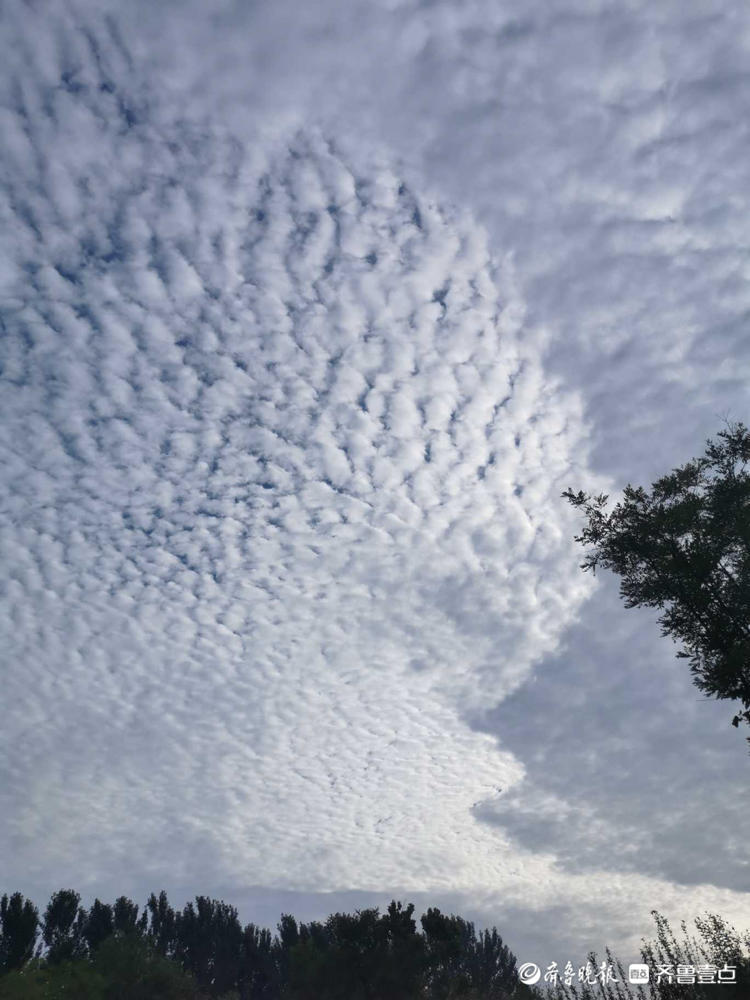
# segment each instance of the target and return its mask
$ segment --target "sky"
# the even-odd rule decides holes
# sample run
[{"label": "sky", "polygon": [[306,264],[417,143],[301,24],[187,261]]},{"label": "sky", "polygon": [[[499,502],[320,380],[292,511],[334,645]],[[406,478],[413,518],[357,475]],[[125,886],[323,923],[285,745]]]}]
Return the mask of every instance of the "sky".
[{"label": "sky", "polygon": [[0,639],[4,720],[0,735],[0,887],[44,901],[52,890],[71,885],[87,900],[167,890],[176,904],[198,893],[224,898],[246,919],[274,926],[282,910],[307,919],[402,898],[496,926],[521,961],[584,961],[591,948],[635,958],[655,907],[678,921],[710,910],[750,926],[747,744],[729,724],[734,706],[701,697],[650,612],[623,609],[615,579],[581,573],[576,516],[559,494],[568,487],[611,493],[650,481],[699,453],[726,420],[749,420],[750,10],[727,0],[649,3],[638,0],[433,0],[111,3],[106,0],[10,1],[2,6],[0,298]]}]

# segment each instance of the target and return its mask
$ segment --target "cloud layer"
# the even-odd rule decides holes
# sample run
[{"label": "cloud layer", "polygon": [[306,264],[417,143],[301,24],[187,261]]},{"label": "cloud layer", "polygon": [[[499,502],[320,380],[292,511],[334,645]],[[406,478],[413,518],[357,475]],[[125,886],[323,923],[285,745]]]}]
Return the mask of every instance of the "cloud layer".
[{"label": "cloud layer", "polygon": [[77,882],[92,882],[128,851],[160,877],[205,867],[208,876],[298,888],[450,885],[485,879],[489,859],[498,879],[510,868],[499,837],[479,828],[471,804],[520,779],[522,767],[459,717],[502,699],[555,644],[586,592],[568,545],[566,514],[549,510],[581,441],[580,406],[546,379],[517,332],[523,310],[491,261],[481,229],[416,195],[382,163],[360,176],[319,135],[299,136],[260,156],[238,141],[206,138],[197,146],[178,121],[162,135],[108,75],[59,51],[59,83],[19,96],[14,120],[16,168],[6,204],[16,226],[3,361],[4,446],[7,456],[4,619],[14,720],[4,734],[10,781],[4,792],[17,865],[39,879],[66,861]]},{"label": "cloud layer", "polygon": [[132,28],[161,91],[185,95],[188,106],[241,129],[262,115],[272,120],[320,120],[354,158],[385,140],[402,162],[407,177],[472,210],[489,229],[493,246],[514,252],[530,330],[548,339],[547,364],[582,392],[591,424],[596,466],[619,479],[659,476],[665,463],[687,460],[725,413],[739,420],[748,409],[748,286],[744,227],[750,188],[747,67],[750,48],[750,14],[731,0],[697,0],[693,3],[601,0],[470,0],[464,3],[389,0],[383,4],[324,2],[301,12],[295,0],[269,4],[222,3],[220,9],[192,3],[154,13],[153,38],[170,37],[170,46],[144,44],[144,32]]},{"label": "cloud layer", "polygon": [[[716,764],[717,788],[701,798],[709,816],[688,842],[680,826],[684,761],[664,753],[653,724],[628,729],[639,700],[628,696],[614,742],[601,662],[629,677],[636,632],[611,626],[600,601],[588,625],[566,634],[591,590],[569,541],[575,528],[558,496],[566,485],[598,485],[586,468],[591,433],[596,467],[621,478],[645,478],[695,451],[696,430],[714,431],[716,409],[746,402],[744,251],[736,225],[747,196],[742,61],[750,30],[725,9],[573,3],[557,4],[234,5],[62,3],[53,10],[9,4],[7,60],[1,77],[4,179],[0,239],[2,500],[0,641],[10,715],[4,727],[0,880],[55,887],[61,878],[93,891],[120,871],[145,884],[313,893],[356,890],[460,894],[494,923],[506,912],[593,947],[605,928],[629,941],[652,905],[744,913],[736,844],[718,872],[702,863],[714,805],[731,824],[742,822],[726,804],[737,784],[717,777],[729,758],[705,756],[702,782]],[[671,789],[671,821],[654,818],[658,789],[639,799],[622,776],[615,810],[574,800],[582,775],[602,793],[618,754],[659,766]],[[539,725],[563,699],[582,700],[606,750],[604,757],[559,720]],[[671,689],[650,646],[654,700],[671,691],[670,732],[682,734],[686,686]],[[666,845],[641,862],[635,848],[657,837],[685,841],[679,857]],[[548,686],[523,686],[536,663]],[[600,648],[594,630],[619,639]]]}]

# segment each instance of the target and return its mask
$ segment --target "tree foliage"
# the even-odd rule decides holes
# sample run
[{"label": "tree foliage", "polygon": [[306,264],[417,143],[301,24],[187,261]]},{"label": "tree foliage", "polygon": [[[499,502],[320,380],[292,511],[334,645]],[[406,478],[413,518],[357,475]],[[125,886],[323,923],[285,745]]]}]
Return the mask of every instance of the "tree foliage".
[{"label": "tree foliage", "polygon": [[158,954],[146,939],[136,933],[131,932],[111,936],[101,943],[89,959],[63,960],[55,963],[37,962],[0,979],[0,1000],[55,1000],[72,997],[78,1000],[200,1000],[201,994],[194,979],[177,964]]},{"label": "tree foliage", "polygon": [[[728,994],[727,985],[705,986],[652,981],[650,993],[628,983],[624,967],[607,951],[607,961],[615,971],[616,982],[529,987],[519,982],[515,957],[494,928],[476,933],[473,923],[431,907],[422,916],[419,931],[412,906],[393,901],[383,914],[376,908],[333,914],[324,921],[299,922],[289,914],[282,915],[275,932],[249,924],[242,929],[235,908],[202,895],[175,912],[164,893],[150,896],[141,915],[135,903],[122,896],[112,905],[96,900],[87,911],[74,891],[64,889],[52,896],[41,927],[47,950],[40,955],[35,947],[40,928],[35,906],[19,893],[2,897],[2,954],[17,956],[0,973],[0,1000],[205,1000],[513,1000],[711,1000]],[[656,940],[642,943],[641,958],[655,972],[661,966],[736,968],[734,996],[750,996],[750,934],[741,934],[714,913],[696,919],[694,934],[682,923],[683,939],[677,940],[665,918],[655,911]],[[594,970],[600,965],[593,954],[590,958]],[[5,942],[20,942],[14,950]]]},{"label": "tree foliage", "polygon": [[85,953],[85,934],[86,914],[80,906],[80,895],[73,890],[59,890],[53,894],[45,911],[42,929],[44,943],[47,949],[47,961],[51,964],[56,964],[82,957]]},{"label": "tree foliage", "polygon": [[228,1000],[506,1000],[524,1000],[534,994],[517,980],[515,958],[494,928],[477,934],[472,923],[432,908],[423,917],[418,931],[413,905],[392,901],[383,914],[376,908],[333,914],[323,922],[299,923],[291,914],[282,915],[276,934],[252,924],[242,927],[235,907],[201,895],[175,912],[164,893],[150,896],[141,914],[137,905],[122,895],[111,905],[96,899],[88,910],[81,906],[79,894],[69,889],[53,893],[41,925],[44,950],[41,958],[33,958],[40,925],[36,908],[19,893],[2,899],[2,935],[0,945],[6,975],[0,975],[0,998],[48,998],[69,996],[114,1000],[187,1000],[213,997]]},{"label": "tree foliage", "polygon": [[[682,937],[678,938],[663,915],[654,909],[652,913],[656,926],[656,938],[650,941],[644,940],[641,949],[641,961],[649,967],[651,977],[647,993],[643,986],[629,983],[625,967],[607,950],[607,964],[613,968],[614,981],[608,983],[601,977],[592,985],[575,983],[567,986],[559,981],[551,990],[550,1000],[719,1000],[728,994],[743,999],[750,995],[750,934],[742,934],[719,915],[708,913],[694,920],[695,931],[690,931],[684,920],[681,925]],[[593,953],[589,958],[592,969],[602,966]],[[681,969],[683,982],[677,981]],[[724,981],[720,981],[719,970],[723,973]]]},{"label": "tree foliage", "polygon": [[15,892],[10,897],[3,895],[0,901],[0,971],[9,971],[21,967],[29,961],[33,955],[39,928],[39,918],[37,909],[30,900],[25,900],[20,892]]},{"label": "tree foliage", "polygon": [[708,440],[705,454],[654,482],[650,491],[627,485],[622,500],[607,514],[608,495],[593,496],[569,489],[562,495],[586,515],[587,523],[577,541],[590,548],[582,565],[583,570],[610,569],[620,577],[620,591],[627,607],[645,606],[663,609],[658,620],[664,633],[683,646],[677,655],[688,659],[695,685],[708,696],[741,701],[743,709],[732,721],[735,726],[743,719],[750,724],[750,469],[750,431],[740,422],[719,433],[715,441]]}]

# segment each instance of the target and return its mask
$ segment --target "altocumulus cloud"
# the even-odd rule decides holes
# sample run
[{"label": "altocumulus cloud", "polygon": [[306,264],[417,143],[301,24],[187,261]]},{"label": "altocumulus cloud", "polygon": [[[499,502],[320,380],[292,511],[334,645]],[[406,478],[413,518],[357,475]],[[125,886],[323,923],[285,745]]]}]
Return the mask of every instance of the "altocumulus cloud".
[{"label": "altocumulus cloud", "polygon": [[[676,888],[651,878],[562,873],[551,854],[527,852],[485,821],[499,789],[522,788],[523,766],[493,738],[468,724],[515,692],[572,621],[589,589],[569,540],[573,526],[558,497],[587,453],[579,400],[543,375],[536,348],[522,336],[523,311],[507,266],[493,263],[481,229],[468,217],[440,208],[378,157],[356,166],[319,132],[273,125],[236,138],[149,89],[113,20],[57,21],[51,16],[15,41],[3,84],[5,150],[2,378],[3,520],[2,644],[9,714],[0,737],[7,769],[0,789],[2,878],[92,888],[118,871],[158,884],[261,886],[307,891],[344,889],[467,892],[476,905],[542,907],[594,896],[580,923],[619,919],[637,901],[676,902]],[[728,909],[735,895],[705,888],[690,899]]]},{"label": "altocumulus cloud", "polygon": [[[718,412],[739,420],[746,411],[750,368],[746,319],[750,305],[744,230],[750,184],[748,148],[750,20],[747,6],[727,0],[627,0],[463,0],[412,0],[245,3],[150,5],[150,13],[134,0],[117,20],[139,22],[130,33],[147,53],[163,89],[218,120],[244,123],[262,111],[323,120],[354,157],[366,136],[388,144],[409,166],[408,175],[470,208],[489,230],[492,246],[513,249],[527,310],[527,328],[550,335],[546,363],[582,392],[593,437],[592,460],[618,482],[652,480],[715,430]],[[149,42],[142,23],[152,17]]]},{"label": "altocumulus cloud", "polygon": [[514,690],[537,658],[551,650],[585,594],[556,496],[582,439],[578,402],[547,382],[517,333],[523,311],[490,259],[481,230],[409,190],[383,162],[361,177],[318,134],[296,135],[260,153],[232,138],[201,137],[178,120],[167,130],[91,57],[73,56],[60,45],[33,87],[15,93],[9,157],[13,165],[5,206],[15,234],[4,288],[3,437],[5,479],[3,639],[14,720],[5,729],[4,856],[35,879],[55,878],[62,864],[77,884],[93,884],[125,854],[157,879],[188,874],[298,888],[375,887],[397,882],[415,889],[504,880],[516,866],[499,836],[474,820],[472,804],[521,779],[521,765],[461,719]]}]

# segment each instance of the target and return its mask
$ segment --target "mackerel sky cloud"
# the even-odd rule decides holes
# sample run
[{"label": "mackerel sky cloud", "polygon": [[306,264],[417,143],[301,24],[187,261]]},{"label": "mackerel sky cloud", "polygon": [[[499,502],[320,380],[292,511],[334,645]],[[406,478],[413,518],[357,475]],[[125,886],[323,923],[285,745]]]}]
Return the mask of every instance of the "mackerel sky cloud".
[{"label": "mackerel sky cloud", "polygon": [[575,519],[559,496],[568,485],[607,489],[652,477],[691,456],[725,416],[746,419],[749,361],[744,219],[747,199],[746,61],[750,19],[725,5],[554,4],[419,3],[204,5],[9,4],[4,31],[0,390],[2,473],[0,644],[6,706],[0,787],[0,882],[34,896],[68,883],[89,894],[221,894],[251,920],[292,908],[302,917],[402,896],[495,924],[520,957],[575,959],[606,942],[626,954],[636,946],[654,906],[688,917],[707,908],[747,921],[746,755],[723,707],[702,702],[649,616],[623,611],[611,580],[600,587],[579,571]]}]

